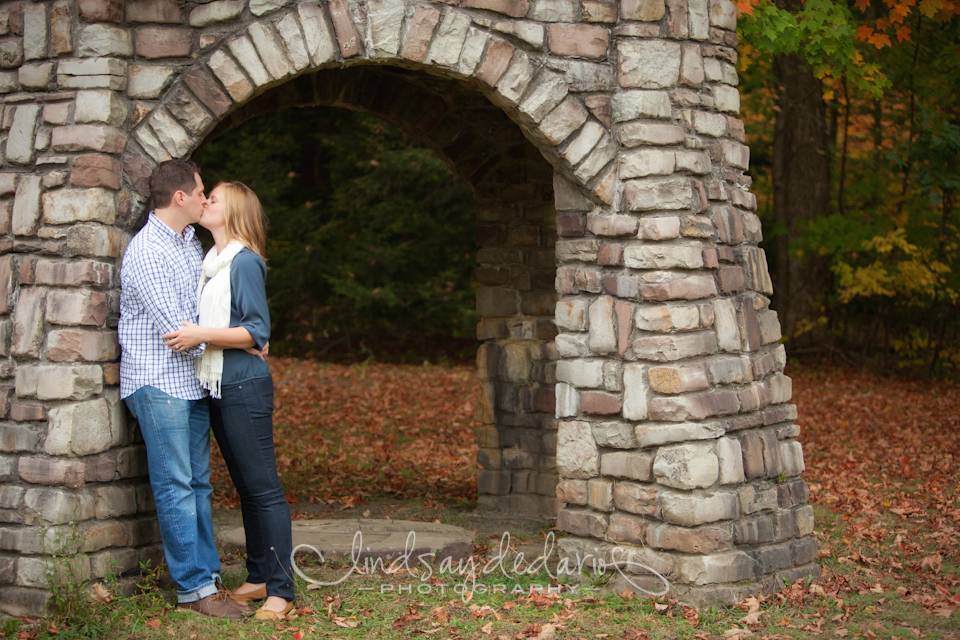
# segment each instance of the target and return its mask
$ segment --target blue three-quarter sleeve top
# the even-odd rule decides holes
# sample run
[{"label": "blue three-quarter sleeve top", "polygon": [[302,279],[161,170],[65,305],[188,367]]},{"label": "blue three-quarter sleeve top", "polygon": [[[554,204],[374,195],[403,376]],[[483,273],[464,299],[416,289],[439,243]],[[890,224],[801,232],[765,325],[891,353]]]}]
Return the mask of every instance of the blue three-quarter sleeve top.
[{"label": "blue three-quarter sleeve top", "polygon": [[[231,306],[229,328],[242,327],[247,329],[254,340],[256,349],[262,349],[270,338],[270,319],[265,289],[266,267],[262,258],[251,250],[244,248],[233,258],[230,268]],[[252,379],[270,375],[269,365],[260,358],[240,349],[225,349],[222,380],[221,385],[237,384]]]}]

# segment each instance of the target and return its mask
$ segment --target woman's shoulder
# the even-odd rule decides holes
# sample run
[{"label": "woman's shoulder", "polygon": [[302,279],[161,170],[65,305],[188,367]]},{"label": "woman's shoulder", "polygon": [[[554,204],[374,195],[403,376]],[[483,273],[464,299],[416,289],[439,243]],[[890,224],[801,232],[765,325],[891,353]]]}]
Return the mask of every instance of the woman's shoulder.
[{"label": "woman's shoulder", "polygon": [[243,248],[234,258],[232,263],[238,270],[246,272],[249,271],[259,272],[265,276],[266,272],[266,266],[263,258],[249,248]]}]

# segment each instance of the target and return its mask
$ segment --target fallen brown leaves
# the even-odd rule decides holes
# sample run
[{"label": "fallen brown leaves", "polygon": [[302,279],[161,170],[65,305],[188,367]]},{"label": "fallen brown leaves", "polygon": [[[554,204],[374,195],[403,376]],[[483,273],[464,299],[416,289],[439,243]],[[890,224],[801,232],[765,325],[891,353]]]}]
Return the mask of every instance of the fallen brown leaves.
[{"label": "fallen brown leaves", "polygon": [[811,489],[811,501],[828,507],[840,517],[830,536],[821,536],[821,556],[835,555],[839,562],[853,564],[854,576],[845,586],[826,580],[827,590],[883,593],[884,589],[904,588],[906,599],[921,605],[930,613],[946,617],[960,607],[960,577],[941,574],[944,558],[960,559],[960,413],[960,388],[945,383],[886,378],[864,372],[845,370],[818,370],[794,367],[789,371],[794,381],[794,401],[798,405],[806,465],[805,477]]},{"label": "fallen brown leaves", "polygon": [[[472,500],[476,498],[476,442],[475,399],[477,381],[475,368],[461,366],[450,368],[395,365],[348,366],[285,358],[270,358],[275,389],[274,418],[277,465],[289,502],[321,503],[333,510],[348,509],[365,504],[367,496],[388,496],[401,499],[425,499],[428,506],[440,507],[437,498],[445,501]],[[212,457],[215,507],[237,508],[239,499],[218,451]]]}]

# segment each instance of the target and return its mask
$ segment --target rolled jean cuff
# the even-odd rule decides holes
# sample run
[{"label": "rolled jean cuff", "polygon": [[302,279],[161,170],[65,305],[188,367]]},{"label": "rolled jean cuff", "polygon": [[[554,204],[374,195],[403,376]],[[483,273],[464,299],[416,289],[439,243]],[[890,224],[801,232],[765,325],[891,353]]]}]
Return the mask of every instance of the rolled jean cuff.
[{"label": "rolled jean cuff", "polygon": [[217,585],[215,579],[200,586],[196,589],[192,591],[185,591],[177,590],[177,599],[179,603],[191,603],[215,594],[218,592]]}]

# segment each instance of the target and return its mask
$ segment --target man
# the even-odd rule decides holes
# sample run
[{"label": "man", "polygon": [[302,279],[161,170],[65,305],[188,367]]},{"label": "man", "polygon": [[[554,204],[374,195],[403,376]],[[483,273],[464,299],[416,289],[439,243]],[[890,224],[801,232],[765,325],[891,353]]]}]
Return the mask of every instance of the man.
[{"label": "man", "polygon": [[120,372],[121,394],[139,424],[147,449],[149,471],[165,555],[171,576],[178,584],[178,607],[211,616],[241,618],[249,609],[229,598],[219,581],[220,562],[213,536],[210,475],[210,430],[208,402],[195,374],[194,357],[203,351],[203,345],[179,353],[164,346],[161,335],[181,328],[183,321],[197,322],[197,289],[203,254],[192,224],[198,222],[206,200],[197,165],[186,160],[169,160],[157,166],[148,183],[155,208],[143,229],[132,240],[122,261],[119,338],[122,349]]}]

